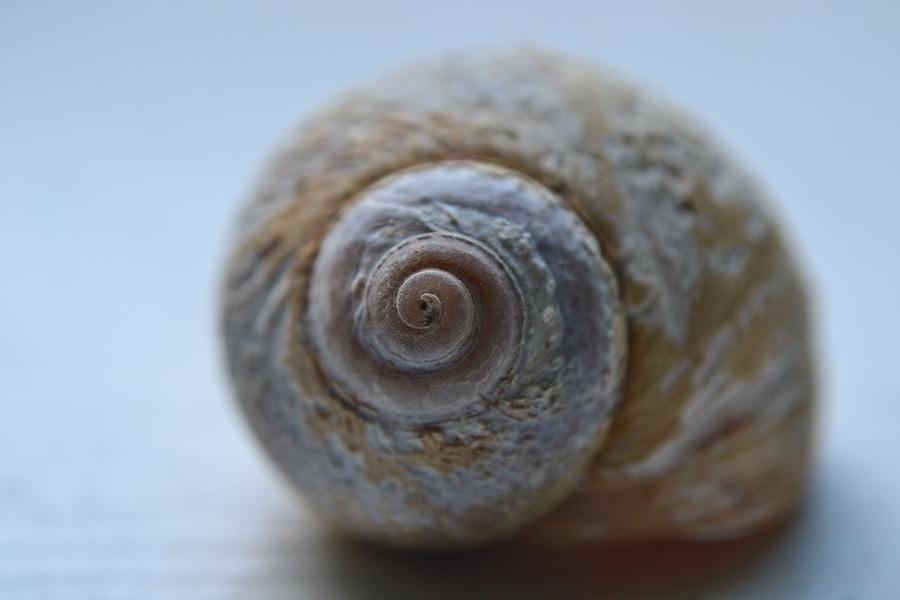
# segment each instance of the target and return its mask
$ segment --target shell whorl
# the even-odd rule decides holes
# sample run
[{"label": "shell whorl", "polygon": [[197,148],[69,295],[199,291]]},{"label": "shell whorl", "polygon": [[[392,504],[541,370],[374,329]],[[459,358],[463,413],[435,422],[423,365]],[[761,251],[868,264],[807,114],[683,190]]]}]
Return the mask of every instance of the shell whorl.
[{"label": "shell whorl", "polygon": [[509,169],[475,161],[442,161],[399,171],[370,186],[351,203],[327,233],[315,263],[309,291],[308,322],[321,367],[344,399],[376,418],[409,425],[435,424],[513,402],[523,414],[540,414],[560,394],[573,399],[572,406],[581,406],[589,397],[597,416],[609,413],[614,399],[605,388],[607,379],[617,379],[621,350],[613,336],[622,327],[615,280],[592,235],[560,200],[534,180]]}]

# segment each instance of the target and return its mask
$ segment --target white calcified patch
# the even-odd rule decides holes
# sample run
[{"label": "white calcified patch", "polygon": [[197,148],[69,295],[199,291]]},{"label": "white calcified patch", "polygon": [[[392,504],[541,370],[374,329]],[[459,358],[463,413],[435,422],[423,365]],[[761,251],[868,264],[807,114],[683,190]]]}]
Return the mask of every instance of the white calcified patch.
[{"label": "white calcified patch", "polygon": [[[695,215],[683,208],[682,203],[692,189],[692,170],[697,171],[696,165],[691,162],[692,149],[686,140],[673,136],[663,123],[635,107],[631,113],[617,116],[614,128],[616,135],[609,138],[604,147],[607,156],[614,166],[615,181],[623,200],[623,212],[617,223],[624,265],[629,275],[644,285],[650,291],[644,304],[631,309],[630,316],[645,322],[658,324],[674,339],[683,341],[691,307],[691,292],[703,274],[704,264],[694,235]],[[650,157],[653,146],[652,140],[660,140],[660,157]]]},{"label": "white calcified patch", "polygon": [[665,374],[660,382],[660,389],[663,394],[667,396],[671,393],[676,384],[688,373],[690,365],[688,359],[680,359]]},{"label": "white calcified patch", "polygon": [[[641,99],[610,111],[611,128],[615,133],[603,141],[604,154],[613,166],[614,181],[622,198],[622,214],[616,221],[624,269],[648,290],[647,299],[641,304],[630,308],[629,316],[643,323],[659,325],[674,340],[683,342],[692,307],[693,292],[708,269],[729,277],[740,277],[750,256],[752,243],[767,233],[769,228],[756,203],[758,195],[747,179],[722,158],[723,151],[694,131],[688,122],[672,114],[670,119],[662,116],[672,112],[656,101]],[[701,185],[715,204],[739,206],[745,214],[744,228],[746,239],[731,239],[725,247],[702,249],[696,236],[698,230],[716,226],[690,205],[690,196]]]},{"label": "white calcified patch", "polygon": [[[740,491],[714,482],[697,484],[680,490],[668,498],[672,505],[672,517],[675,522],[689,526],[691,538],[700,541],[710,541],[731,539],[752,530],[777,510],[777,504],[772,498],[755,496],[751,504]],[[727,512],[736,515],[723,522],[706,522],[711,514]]]},{"label": "white calcified patch", "polygon": [[741,504],[741,510],[733,517],[724,523],[708,524],[696,523],[701,518],[696,513],[690,518],[683,522],[692,524],[689,535],[691,540],[710,542],[729,540],[748,534],[767,522],[773,514],[777,514],[779,508],[776,502],[763,498],[758,500],[753,505]]},{"label": "white calcified patch", "polygon": [[677,467],[701,444],[712,436],[719,428],[736,419],[752,417],[763,427],[773,418],[785,414],[806,396],[805,381],[796,375],[804,359],[804,350],[799,340],[782,334],[773,343],[772,351],[760,371],[749,380],[733,376],[723,364],[732,348],[740,341],[739,337],[751,324],[753,315],[764,309],[766,299],[770,298],[776,288],[771,281],[757,288],[750,301],[737,315],[736,323],[725,326],[709,342],[702,362],[692,373],[693,394],[682,410],[680,421],[680,431],[644,459],[627,467],[626,472],[635,478],[649,478],[659,476]]}]

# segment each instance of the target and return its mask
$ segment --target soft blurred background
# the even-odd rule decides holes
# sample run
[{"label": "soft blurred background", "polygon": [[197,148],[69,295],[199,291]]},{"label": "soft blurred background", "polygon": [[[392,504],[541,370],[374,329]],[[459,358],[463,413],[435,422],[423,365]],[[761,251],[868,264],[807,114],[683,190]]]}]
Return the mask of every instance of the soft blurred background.
[{"label": "soft blurred background", "polygon": [[[303,598],[622,595],[669,591],[677,597],[782,598],[900,598],[900,266],[900,2],[595,2],[591,1],[317,2],[47,2],[2,0],[0,15],[0,598]],[[639,550],[608,551],[593,557],[525,557],[504,549],[460,557],[394,555],[331,541],[267,466],[232,405],[219,360],[215,313],[218,278],[233,218],[265,155],[298,119],[340,91],[410,59],[464,46],[498,47],[527,40],[613,67],[655,88],[705,121],[771,189],[814,281],[819,313],[824,408],[820,424],[820,458],[811,500],[797,521],[734,566],[706,570],[699,553],[675,548],[644,564]]]}]

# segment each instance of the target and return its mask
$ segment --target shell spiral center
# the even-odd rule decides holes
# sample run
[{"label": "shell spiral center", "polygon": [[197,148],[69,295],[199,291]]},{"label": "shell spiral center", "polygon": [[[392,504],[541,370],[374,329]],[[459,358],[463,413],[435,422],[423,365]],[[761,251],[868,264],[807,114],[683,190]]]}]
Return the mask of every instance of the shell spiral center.
[{"label": "shell spiral center", "polygon": [[484,343],[488,341],[516,346],[522,308],[516,285],[500,258],[489,249],[471,238],[445,232],[423,234],[407,239],[390,249],[376,265],[368,279],[357,328],[368,350],[403,373],[440,371],[474,357],[480,361],[489,360]]}]

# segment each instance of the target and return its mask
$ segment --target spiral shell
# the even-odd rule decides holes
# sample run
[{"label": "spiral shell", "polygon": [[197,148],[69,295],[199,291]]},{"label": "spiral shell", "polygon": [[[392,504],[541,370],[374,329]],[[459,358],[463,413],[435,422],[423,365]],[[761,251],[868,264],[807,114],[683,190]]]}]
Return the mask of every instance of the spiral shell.
[{"label": "spiral shell", "polygon": [[488,56],[457,55],[412,67],[346,97],[306,123],[273,160],[243,216],[225,284],[223,322],[229,368],[241,406],[266,450],[310,504],[334,526],[355,535],[400,545],[438,546],[474,544],[514,534],[551,542],[632,538],[700,538],[737,536],[777,522],[792,510],[801,494],[807,466],[813,391],[804,290],[757,189],[707,136],[650,97],[590,67],[535,50]]}]

